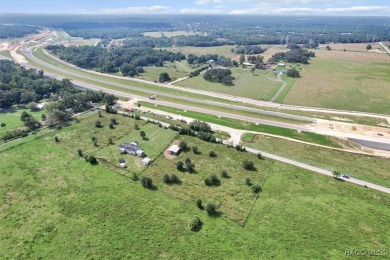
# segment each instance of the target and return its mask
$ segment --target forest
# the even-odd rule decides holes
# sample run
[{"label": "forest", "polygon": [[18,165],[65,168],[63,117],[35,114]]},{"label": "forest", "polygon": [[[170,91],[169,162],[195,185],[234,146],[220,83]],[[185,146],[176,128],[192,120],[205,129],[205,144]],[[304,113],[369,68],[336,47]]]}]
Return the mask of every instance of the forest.
[{"label": "forest", "polygon": [[275,62],[284,61],[292,63],[299,63],[308,64],[311,57],[315,57],[315,53],[314,52],[303,49],[297,48],[299,49],[293,49],[287,52],[279,52],[275,54],[271,57],[269,61],[271,62]]},{"label": "forest", "polygon": [[133,76],[143,71],[143,67],[148,66],[163,66],[163,63],[169,61],[169,62],[180,61],[186,59],[186,56],[180,52],[176,53],[164,50],[158,50],[148,47],[132,47],[124,46],[113,48],[108,48],[92,46],[66,47],[62,45],[50,45],[46,48],[57,57],[65,61],[85,69],[93,69],[105,73],[115,73],[120,71],[124,76]]},{"label": "forest", "polygon": [[20,38],[30,34],[35,34],[39,32],[39,28],[35,26],[19,25],[15,24],[3,25],[5,24],[0,24],[0,39],[15,38]]}]

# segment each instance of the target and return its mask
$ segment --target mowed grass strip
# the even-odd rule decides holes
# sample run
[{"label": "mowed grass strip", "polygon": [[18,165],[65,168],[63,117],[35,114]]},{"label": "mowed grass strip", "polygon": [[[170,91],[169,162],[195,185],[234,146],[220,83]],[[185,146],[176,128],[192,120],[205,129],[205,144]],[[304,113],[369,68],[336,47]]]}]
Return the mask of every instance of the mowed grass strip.
[{"label": "mowed grass strip", "polygon": [[303,141],[311,142],[317,144],[334,147],[340,148],[341,146],[327,137],[322,135],[317,134],[308,132],[300,132],[290,129],[267,125],[257,124],[253,123],[239,120],[222,117],[201,113],[190,111],[184,111],[180,109],[172,108],[163,106],[159,106],[155,107],[146,102],[141,102],[142,105],[147,107],[149,106],[159,110],[191,118],[232,128],[266,133],[295,139]]},{"label": "mowed grass strip", "polygon": [[[104,165],[92,166],[51,140],[37,139],[0,154],[0,226],[1,230],[0,247],[0,258],[73,258],[131,258],[154,259],[163,257],[170,259],[253,259],[268,259],[272,258],[289,259],[339,259],[345,257],[345,249],[349,247],[382,249],[390,244],[390,238],[386,232],[390,227],[388,219],[390,212],[390,196],[354,185],[336,181],[334,179],[284,164],[275,162],[263,187],[263,191],[253,208],[246,225],[242,227],[225,217],[211,218],[193,204],[176,198],[166,192],[145,190],[141,185],[117,174]],[[188,221],[195,215],[199,215],[204,224],[199,232],[191,232],[188,227]]]},{"label": "mowed grass strip", "polygon": [[329,170],[337,170],[352,177],[360,179],[388,187],[390,187],[390,160],[383,158],[372,156],[362,155],[339,151],[332,150],[313,146],[280,139],[266,136],[249,134],[244,134],[243,139],[243,145],[285,157]]},{"label": "mowed grass strip", "polygon": [[[188,151],[182,151],[178,156],[168,160],[163,153],[143,174],[143,176],[150,176],[158,189],[195,205],[196,199],[201,199],[204,204],[211,203],[218,205],[218,210],[224,215],[242,224],[245,219],[256,196],[248,185],[245,184],[245,179],[249,177],[253,184],[262,184],[265,178],[267,172],[272,165],[272,161],[267,161],[259,160],[256,155],[244,152],[238,152],[234,149],[220,144],[213,144],[202,141],[194,137],[180,136],[179,140],[187,142],[189,147]],[[185,162],[186,158],[190,158],[195,165],[195,173],[183,172],[176,169],[176,163],[180,161]],[[176,174],[183,183],[167,185],[162,180],[164,174]],[[220,185],[216,187],[212,186],[207,186],[203,181],[213,173],[220,179]],[[243,169],[242,162],[246,159],[252,161],[257,169],[256,171],[250,171]],[[229,178],[221,178],[221,170],[227,170]],[[195,154],[190,149],[196,145],[199,149],[199,154]],[[209,151],[213,151],[218,155],[214,158],[209,156]]]}]

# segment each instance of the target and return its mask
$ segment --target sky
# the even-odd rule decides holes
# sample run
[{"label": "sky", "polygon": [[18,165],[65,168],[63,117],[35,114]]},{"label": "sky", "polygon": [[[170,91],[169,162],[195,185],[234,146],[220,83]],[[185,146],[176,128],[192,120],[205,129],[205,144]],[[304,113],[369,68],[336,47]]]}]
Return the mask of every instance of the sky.
[{"label": "sky", "polygon": [[6,2],[1,5],[0,13],[35,13],[66,14],[220,14],[265,15],[340,15],[386,16],[390,18],[390,0],[281,0],[163,0],[146,0],[142,1],[126,0],[23,0],[12,1],[0,0]]}]

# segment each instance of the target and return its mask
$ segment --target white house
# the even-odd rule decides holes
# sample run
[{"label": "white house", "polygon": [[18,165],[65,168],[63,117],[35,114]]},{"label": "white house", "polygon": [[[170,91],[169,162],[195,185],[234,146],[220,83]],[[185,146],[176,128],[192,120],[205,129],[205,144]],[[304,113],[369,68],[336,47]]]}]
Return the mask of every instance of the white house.
[{"label": "white house", "polygon": [[168,150],[168,152],[172,155],[176,155],[174,156],[178,155],[179,151],[180,153],[180,147],[176,145],[172,145]]},{"label": "white house", "polygon": [[145,166],[150,164],[151,163],[151,159],[147,157],[142,160],[142,165]]}]

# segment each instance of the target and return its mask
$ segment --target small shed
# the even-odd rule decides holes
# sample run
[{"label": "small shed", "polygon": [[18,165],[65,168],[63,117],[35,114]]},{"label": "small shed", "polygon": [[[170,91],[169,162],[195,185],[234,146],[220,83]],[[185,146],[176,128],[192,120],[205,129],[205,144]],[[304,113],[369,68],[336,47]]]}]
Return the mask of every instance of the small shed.
[{"label": "small shed", "polygon": [[145,166],[150,164],[151,163],[151,159],[147,157],[142,160],[142,165]]},{"label": "small shed", "polygon": [[180,153],[180,147],[177,145],[172,145],[168,150],[168,152],[172,155],[176,155],[174,156],[178,155],[179,151]]},{"label": "small shed", "polygon": [[145,154],[143,150],[140,149],[136,151],[136,155],[139,157],[141,157],[145,156]]},{"label": "small shed", "polygon": [[284,67],[287,66],[283,63],[279,63],[278,66],[280,67]]}]

